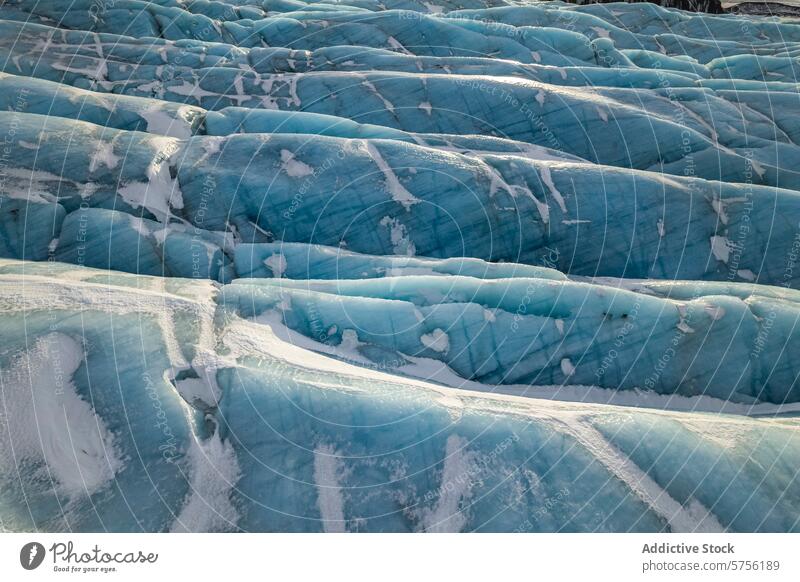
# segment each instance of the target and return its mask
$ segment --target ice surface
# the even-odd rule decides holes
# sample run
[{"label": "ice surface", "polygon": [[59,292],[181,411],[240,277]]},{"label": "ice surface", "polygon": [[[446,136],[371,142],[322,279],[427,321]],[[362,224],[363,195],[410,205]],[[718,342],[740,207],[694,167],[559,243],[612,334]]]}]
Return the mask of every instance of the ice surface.
[{"label": "ice surface", "polygon": [[0,530],[131,531],[796,531],[800,528],[798,413],[800,409],[800,147],[800,104],[797,83],[800,25],[787,20],[692,14],[645,4],[586,5],[500,0],[191,1],[8,0],[0,10]]},{"label": "ice surface", "polygon": [[[278,323],[321,344],[340,347],[333,352],[343,358],[391,368],[394,372],[414,374],[416,357],[443,362],[459,377],[491,385],[592,385],[619,390],[639,389],[684,396],[706,395],[740,402],[766,401],[777,404],[800,401],[797,382],[800,372],[792,354],[800,347],[800,336],[795,329],[800,321],[797,292],[786,290],[777,297],[762,296],[758,286],[734,285],[729,289],[692,282],[676,282],[672,286],[683,291],[682,299],[644,283],[629,290],[616,285],[535,278],[516,272],[514,278],[480,279],[458,275],[444,277],[421,274],[357,280],[239,280],[224,288],[220,300],[234,307],[242,315],[262,322]],[[358,342],[355,350],[345,342],[348,331]]]},{"label": "ice surface", "polygon": [[[204,282],[120,274],[56,264],[5,261],[0,269],[0,302],[7,327],[2,361],[3,401],[18,414],[4,417],[3,451],[13,442],[15,458],[3,458],[1,509],[4,527],[84,530],[413,531],[634,531],[795,530],[799,519],[795,468],[800,461],[795,420],[671,412],[573,402],[568,403],[492,393],[492,387],[461,389],[408,378],[357,354],[332,358],[283,339],[280,325],[257,318],[244,319],[232,299],[242,300],[257,281],[224,286]],[[57,420],[65,406],[93,457],[84,459],[65,454],[52,464],[50,443],[21,412],[35,407]],[[205,402],[180,389],[184,378],[206,378],[220,389],[215,402]],[[64,400],[42,407],[44,373],[58,373],[65,385]],[[458,352],[457,334],[447,332],[451,345],[441,343],[443,330],[433,330],[427,357]],[[564,329],[576,350],[581,340],[569,321]],[[771,466],[769,482],[762,479],[764,466]],[[585,367],[576,356],[576,375]]]},{"label": "ice surface", "polygon": [[7,153],[6,203],[1,207],[0,244],[6,257],[41,260],[51,255],[55,260],[138,273],[210,278],[225,282],[236,275],[235,246],[244,243],[296,242],[322,244],[374,255],[416,255],[441,258],[466,257],[549,266],[575,275],[647,278],[749,281],[797,288],[800,269],[795,269],[800,213],[796,190],[632,171],[528,151],[525,155],[472,150],[457,152],[438,143],[419,145],[396,139],[367,139],[288,133],[192,137],[188,140],[101,127],[87,122],[3,111],[0,121],[14,128],[13,140],[36,148],[14,147]]}]

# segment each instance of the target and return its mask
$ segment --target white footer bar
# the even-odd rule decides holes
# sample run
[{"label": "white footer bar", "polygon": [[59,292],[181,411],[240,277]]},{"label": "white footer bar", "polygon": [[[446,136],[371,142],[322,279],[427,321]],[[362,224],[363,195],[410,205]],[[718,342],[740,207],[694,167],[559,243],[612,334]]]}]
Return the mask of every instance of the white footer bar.
[{"label": "white footer bar", "polygon": [[177,576],[230,581],[270,580],[383,581],[429,580],[470,581],[575,579],[581,576],[593,580],[654,580],[759,581],[800,580],[800,536],[771,534],[655,534],[513,534],[431,535],[385,534],[379,535],[283,534],[0,534],[0,580],[141,580],[156,576],[159,581]]}]

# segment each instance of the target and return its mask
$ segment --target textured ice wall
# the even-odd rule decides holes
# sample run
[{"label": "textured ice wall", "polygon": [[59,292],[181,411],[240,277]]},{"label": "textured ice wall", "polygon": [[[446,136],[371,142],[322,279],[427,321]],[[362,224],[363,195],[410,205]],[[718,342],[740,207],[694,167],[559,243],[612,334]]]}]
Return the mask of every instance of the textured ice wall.
[{"label": "textured ice wall", "polygon": [[[352,340],[331,358],[286,339],[285,328],[274,322],[239,317],[232,298],[246,305],[242,285],[221,287],[214,283],[118,274],[57,264],[5,261],[0,268],[0,304],[5,332],[0,367],[6,414],[0,434],[0,513],[5,528],[58,530],[439,531],[784,531],[797,529],[799,502],[795,471],[800,461],[797,424],[794,420],[651,410],[532,399],[475,390],[474,382],[458,389],[398,376],[391,367],[365,363]],[[37,426],[65,427],[80,450],[40,432]],[[763,414],[781,410],[760,405],[748,409]]]},{"label": "textured ice wall", "polygon": [[234,257],[237,244],[279,241],[340,246],[360,253],[450,257],[467,256],[487,260],[549,265],[570,274],[620,277],[741,281],[796,287],[800,269],[792,268],[797,256],[800,211],[795,190],[637,172],[557,156],[556,151],[523,148],[511,154],[508,141],[488,142],[478,139],[409,143],[404,140],[321,136],[298,133],[254,133],[181,139],[139,132],[121,131],[89,123],[37,115],[2,112],[0,121],[15,129],[6,159],[5,203],[0,209],[2,254],[14,258],[42,260],[50,256],[56,260],[139,273],[229,280],[238,275]]},{"label": "textured ice wall", "polygon": [[[793,23],[693,15],[642,4],[618,7],[463,3],[336,6],[265,2],[243,6],[215,3],[117,3],[97,16],[90,5],[20,1],[3,7],[1,102],[8,111],[0,120],[11,145],[4,164],[14,170],[4,194],[2,239],[4,256],[42,260],[49,253],[58,260],[135,272],[229,280],[238,275],[233,257],[236,244],[283,241],[341,246],[362,253],[478,258],[538,264],[545,260],[567,274],[748,281],[795,287],[799,220],[795,202],[798,104],[793,59],[800,32]],[[116,133],[109,128],[168,136],[180,141]],[[79,259],[74,236],[87,231]],[[160,223],[133,221],[108,210]],[[43,128],[60,139],[41,140]]]}]

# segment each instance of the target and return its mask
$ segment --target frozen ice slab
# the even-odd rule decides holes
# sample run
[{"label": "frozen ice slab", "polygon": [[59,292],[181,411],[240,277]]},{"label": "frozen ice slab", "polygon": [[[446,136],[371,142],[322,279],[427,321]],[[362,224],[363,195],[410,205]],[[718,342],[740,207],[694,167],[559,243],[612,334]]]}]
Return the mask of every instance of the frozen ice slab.
[{"label": "frozen ice slab", "polygon": [[[599,163],[728,181],[798,188],[796,173],[788,170],[800,159],[792,130],[798,111],[795,59],[800,36],[798,24],[691,15],[649,7],[594,8],[546,4],[489,8],[430,15],[410,4],[408,9],[371,12],[344,8],[337,16],[305,9],[289,17],[257,8],[193,3],[184,7],[129,1],[94,20],[77,5],[66,15],[60,3],[18,2],[19,9],[65,17],[61,25],[87,29],[70,30],[8,20],[0,22],[0,60],[6,73],[50,80],[92,92],[50,90],[49,103],[41,83],[33,85],[37,100],[26,99],[25,111],[83,119],[109,126],[181,135],[229,126],[217,119],[204,126],[195,109],[165,110],[164,100],[217,111],[235,107],[317,113],[412,133],[480,134],[536,144]],[[141,101],[118,99],[121,111],[102,117],[108,103],[98,102],[98,93],[142,97]],[[127,35],[87,31],[108,26],[119,19],[128,19]],[[20,80],[3,76],[7,105],[13,107]],[[440,40],[434,46],[419,40],[420,33]],[[85,101],[91,107],[85,112],[75,104]],[[139,112],[151,110],[150,119],[144,121]]]},{"label": "frozen ice slab", "polygon": [[0,516],[4,529],[86,531],[664,531],[796,531],[800,522],[796,468],[800,459],[797,424],[792,418],[713,415],[558,402],[462,390],[399,376],[328,357],[283,340],[279,325],[242,319],[226,306],[231,288],[208,282],[138,276],[57,264],[4,261],[0,278],[0,305],[5,329],[0,374],[4,411],[0,433]]},{"label": "frozen ice slab", "polygon": [[[571,282],[517,275],[511,279],[415,275],[356,280],[241,279],[223,288],[220,301],[233,306],[241,315],[285,327],[313,341],[307,348],[413,375],[444,363],[443,378],[451,370],[455,377],[490,385],[592,385],[619,390],[642,390],[682,396],[707,396],[740,402],[769,402],[778,404],[800,401],[800,369],[792,356],[800,347],[798,293],[787,290],[776,297],[754,285],[724,287],[690,282],[673,283],[669,300],[645,284],[624,288],[602,283]],[[419,366],[418,358],[428,359],[428,369]]]},{"label": "frozen ice slab", "polygon": [[256,133],[178,138],[140,132],[117,130],[89,123],[39,115],[0,112],[0,127],[13,128],[0,209],[0,255],[13,258],[41,260],[45,258],[136,273],[228,280],[237,276],[234,257],[238,244],[284,242],[322,244],[367,254],[444,258],[465,257],[551,267],[572,275],[644,278],[740,281],[797,287],[800,270],[795,268],[800,207],[796,191],[742,183],[730,183],[628,170],[559,156],[556,152],[478,138],[421,138],[421,144],[401,139],[368,139],[297,133]]},{"label": "frozen ice slab", "polygon": [[293,243],[281,243],[243,244],[237,246],[235,253],[236,270],[239,277],[305,279],[365,279],[414,275],[441,276],[457,275],[485,279],[523,277],[562,280],[567,277],[557,270],[540,266],[523,265],[515,263],[489,263],[480,259],[466,258],[436,259],[417,257],[381,255],[364,255],[339,248]]}]

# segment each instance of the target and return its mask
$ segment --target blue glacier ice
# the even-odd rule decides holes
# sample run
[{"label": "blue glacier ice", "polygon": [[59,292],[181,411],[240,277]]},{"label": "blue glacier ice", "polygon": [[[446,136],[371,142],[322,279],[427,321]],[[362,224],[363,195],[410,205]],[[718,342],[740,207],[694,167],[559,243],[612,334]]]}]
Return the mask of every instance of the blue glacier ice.
[{"label": "blue glacier ice", "polygon": [[[557,156],[554,151],[520,145],[515,153],[511,143],[473,138],[442,141],[419,136],[420,144],[398,139],[351,138],[298,133],[200,135],[186,139],[111,129],[93,124],[40,115],[0,113],[14,133],[6,164],[14,168],[5,180],[7,204],[2,207],[4,255],[16,258],[42,260],[51,256],[55,260],[138,273],[211,278],[224,282],[236,276],[234,250],[237,245],[281,241],[338,246],[360,253],[414,255],[442,258],[465,256],[487,260],[550,265],[571,275],[745,281],[797,288],[800,269],[792,268],[797,256],[800,215],[796,190],[630,171]],[[213,129],[218,121],[215,116],[205,122]]]},{"label": "blue glacier ice", "polygon": [[[271,292],[253,279],[230,284],[130,275],[53,263],[28,263],[6,260],[0,267],[5,353],[0,360],[6,412],[3,435],[15,448],[0,448],[3,527],[10,529],[82,530],[411,531],[781,531],[797,529],[796,469],[800,453],[795,421],[773,415],[780,409],[768,404],[730,405],[736,416],[528,398],[464,380],[447,385],[463,367],[429,381],[394,373],[385,343],[358,326],[378,309],[400,325],[410,308],[396,299],[391,307],[365,298],[336,345],[317,337],[294,342],[286,326],[246,308],[268,306]],[[436,361],[436,355],[461,349],[457,332],[447,327],[448,345],[436,333],[452,304],[443,303],[438,314],[420,305],[425,320],[392,339],[420,369]],[[603,285],[572,284],[542,278],[550,284],[588,288],[567,289],[565,303],[589,290],[597,297],[572,317],[564,315],[565,349],[578,354],[587,334],[582,330],[614,294],[621,310],[635,293]],[[644,293],[640,319],[656,333],[674,334],[677,314],[658,315],[657,306],[673,302]],[[738,289],[766,310],[793,301],[756,288]],[[522,317],[519,334],[529,336],[528,323],[550,336],[545,317],[531,314]],[[708,303],[689,308],[702,311],[730,309],[734,299],[708,295]],[[291,293],[287,298],[295,311],[313,306],[310,298]],[[324,326],[332,321],[326,298],[315,302]],[[486,310],[475,303],[451,324],[471,325],[470,310]],[[412,335],[431,336],[427,350],[410,344]],[[694,410],[715,410],[708,400],[686,400]],[[726,326],[713,341],[738,341]],[[498,328],[508,316],[500,306],[492,311]],[[576,374],[598,364],[575,358]],[[426,289],[416,275],[398,280]],[[790,361],[758,363],[783,370]],[[364,346],[387,350],[383,361]],[[783,310],[775,328],[785,334]],[[709,332],[698,326],[686,338]],[[67,432],[72,444],[54,435]],[[729,311],[719,321],[741,316]],[[616,327],[612,317],[599,326]],[[699,367],[715,367],[703,357]],[[540,280],[521,277],[523,285]],[[480,334],[474,349],[486,343]]]},{"label": "blue glacier ice", "polygon": [[579,5],[521,0],[347,0],[331,3],[290,0],[115,0],[7,0],[0,13],[0,531],[232,531],[783,532],[800,530],[800,424],[800,100],[797,81],[800,25],[791,20],[688,13],[644,3]]}]

